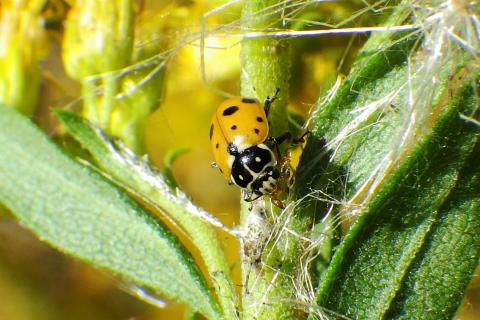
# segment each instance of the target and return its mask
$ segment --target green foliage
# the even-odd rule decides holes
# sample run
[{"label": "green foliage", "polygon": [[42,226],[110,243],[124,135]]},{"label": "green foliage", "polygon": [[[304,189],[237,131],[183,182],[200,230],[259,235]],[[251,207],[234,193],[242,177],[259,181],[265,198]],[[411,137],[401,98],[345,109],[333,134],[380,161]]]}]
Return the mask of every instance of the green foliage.
[{"label": "green foliage", "polygon": [[[480,73],[478,69],[478,7],[463,2],[421,1],[412,6],[412,1],[377,2],[367,9],[378,12],[385,26],[407,26],[411,30],[399,32],[388,30],[372,34],[358,54],[349,74],[325,100],[320,100],[308,121],[310,134],[292,183],[284,188],[285,211],[270,205],[270,200],[243,205],[240,228],[231,230],[193,203],[177,185],[171,169],[173,161],[189,149],[175,148],[165,156],[163,174],[154,169],[144,156],[144,121],[162,101],[168,57],[157,53],[166,44],[154,41],[142,48],[135,43],[135,2],[124,0],[113,6],[87,1],[82,10],[72,11],[67,20],[63,52],[67,71],[81,82],[84,118],[64,109],[55,113],[69,134],[86,150],[80,152],[75,144],[68,157],[25,117],[4,106],[0,106],[0,203],[40,238],[61,251],[167,297],[187,304],[191,310],[189,318],[262,320],[339,318],[366,319],[450,319],[455,316],[480,258],[480,136],[478,98]],[[280,90],[269,116],[272,137],[291,130],[296,137],[306,131],[298,114],[287,111],[292,53],[290,37],[270,37],[269,32],[308,30],[320,15],[309,2],[303,20],[294,22],[296,4],[287,8],[282,1],[244,1],[241,26],[246,33],[240,54],[242,95],[262,100]],[[217,235],[217,228],[239,238],[242,287],[237,290],[223,246]],[[170,229],[183,235],[199,258],[196,262]],[[82,23],[87,16],[96,27],[86,31]],[[90,48],[97,38],[108,48]],[[305,48],[319,38],[302,39]],[[204,266],[206,280],[198,266]],[[354,17],[344,25],[354,25]],[[136,61],[145,61],[141,68]]]},{"label": "green foliage", "polygon": [[0,154],[0,202],[6,207],[40,238],[62,251],[77,257],[95,266],[107,269],[120,276],[127,278],[162,294],[186,303],[209,318],[216,318],[218,312],[215,304],[212,300],[202,276],[190,256],[172,233],[157,219],[143,209],[122,192],[103,180],[98,174],[74,161],[64,154],[37,129],[29,120],[3,105],[0,109],[0,142],[5,151]]},{"label": "green foliage", "polygon": [[164,167],[163,174],[165,178],[166,182],[173,191],[178,187],[178,185],[173,174],[172,167],[173,163],[181,156],[189,152],[191,148],[181,147],[169,150],[166,155],[164,159]]},{"label": "green foliage", "polygon": [[[323,188],[342,178],[343,194],[329,193],[345,199],[335,210],[345,218],[359,217],[342,240],[328,267],[320,276],[317,303],[331,313],[333,318],[376,319],[452,319],[463,299],[466,288],[472,277],[480,256],[480,242],[476,235],[480,230],[479,127],[462,119],[461,113],[478,117],[477,87],[478,73],[466,68],[471,57],[437,29],[442,27],[443,21],[437,21],[438,25],[425,25],[423,30],[417,29],[407,33],[381,34],[372,36],[361,51],[349,76],[328,103],[319,107],[313,121],[312,136],[302,157],[298,173],[300,195],[305,194],[305,188]],[[386,25],[412,23],[408,11],[401,7],[391,16]],[[437,32],[434,42],[421,31]],[[327,147],[319,149],[319,141],[326,139]],[[319,171],[326,172],[328,178],[315,176]],[[426,52],[432,52],[436,57],[426,56]],[[458,27],[453,18],[449,22]]]},{"label": "green foliage", "polygon": [[458,110],[472,109],[475,104],[470,84],[454,100],[432,131],[412,152],[409,157],[376,195],[370,206],[353,226],[338,249],[327,273],[320,286],[319,303],[346,316],[365,319],[396,318],[451,319],[463,299],[463,294],[477,265],[480,252],[480,241],[476,235],[480,230],[480,174],[478,170],[480,149],[478,128],[459,119]]},{"label": "green foliage", "polygon": [[[224,251],[213,226],[225,228],[220,222],[212,217],[206,212],[195,206],[180,189],[172,190],[172,182],[166,174],[165,178],[144,160],[137,157],[130,151],[117,146],[107,139],[100,130],[78,115],[74,113],[63,111],[57,111],[57,115],[72,135],[84,148],[88,150],[98,165],[111,181],[132,193],[162,213],[170,223],[176,224],[191,238],[194,245],[199,251],[208,270],[215,284],[214,288],[217,294],[225,318],[232,318],[235,312],[234,305],[237,298],[234,289],[229,266]],[[169,162],[186,150],[178,149],[165,160]]]}]

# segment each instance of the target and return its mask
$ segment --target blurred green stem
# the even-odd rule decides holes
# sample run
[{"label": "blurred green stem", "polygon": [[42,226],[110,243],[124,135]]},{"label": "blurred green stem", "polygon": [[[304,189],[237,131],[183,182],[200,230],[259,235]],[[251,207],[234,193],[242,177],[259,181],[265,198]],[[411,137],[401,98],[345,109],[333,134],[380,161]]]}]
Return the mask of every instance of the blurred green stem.
[{"label": "blurred green stem", "polygon": [[93,81],[86,77],[83,82],[82,88],[84,100],[83,113],[85,117],[103,129],[109,131],[112,113],[116,103],[115,97],[119,92],[119,82],[115,77],[107,76],[101,79],[102,86],[99,89],[97,81]]}]

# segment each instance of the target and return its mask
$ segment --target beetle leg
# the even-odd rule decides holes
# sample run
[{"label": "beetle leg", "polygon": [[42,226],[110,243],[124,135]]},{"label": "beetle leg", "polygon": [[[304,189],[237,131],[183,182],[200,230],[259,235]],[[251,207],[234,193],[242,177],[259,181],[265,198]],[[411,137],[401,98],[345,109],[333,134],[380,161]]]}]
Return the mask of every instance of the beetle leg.
[{"label": "beetle leg", "polygon": [[300,137],[296,138],[295,137],[292,141],[292,145],[294,146],[302,143],[306,141],[305,140],[304,138],[311,133],[309,130],[305,131]]},{"label": "beetle leg", "polygon": [[271,198],[272,203],[276,206],[281,209],[284,209],[285,207],[285,206],[282,201],[276,198]]},{"label": "beetle leg", "polygon": [[264,107],[265,113],[267,116],[268,118],[269,110],[271,105],[277,98],[277,96],[280,90],[281,89],[277,87],[276,91],[273,97],[271,99],[268,95],[264,102]]},{"label": "beetle leg", "polygon": [[277,158],[280,158],[281,157],[281,153],[279,147],[280,144],[287,140],[291,139],[291,137],[292,137],[290,132],[285,132],[285,133],[278,137],[268,137],[266,143],[269,146],[274,148],[277,156]]},{"label": "beetle leg", "polygon": [[261,195],[257,196],[254,198],[252,198],[252,193],[244,189],[243,194],[243,200],[247,202],[252,202],[260,198],[261,197],[262,197]]},{"label": "beetle leg", "polygon": [[274,138],[274,139],[276,143],[276,144],[280,144],[287,140],[291,139],[292,137],[291,133],[289,132],[285,132],[285,133],[278,137]]}]

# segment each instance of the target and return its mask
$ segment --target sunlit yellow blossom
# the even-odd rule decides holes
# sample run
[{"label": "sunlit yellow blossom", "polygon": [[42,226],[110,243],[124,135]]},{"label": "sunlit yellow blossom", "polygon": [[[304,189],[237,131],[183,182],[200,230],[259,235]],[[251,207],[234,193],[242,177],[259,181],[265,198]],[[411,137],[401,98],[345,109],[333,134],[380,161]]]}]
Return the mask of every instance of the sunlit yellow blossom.
[{"label": "sunlit yellow blossom", "polygon": [[43,58],[46,54],[47,50],[45,39],[45,33],[42,24],[42,20],[40,13],[43,1],[22,1],[18,0],[9,2],[3,5],[1,14],[0,25],[0,102],[6,105],[17,109],[27,115],[32,115],[38,102],[38,97],[40,82],[40,75],[39,60]]}]

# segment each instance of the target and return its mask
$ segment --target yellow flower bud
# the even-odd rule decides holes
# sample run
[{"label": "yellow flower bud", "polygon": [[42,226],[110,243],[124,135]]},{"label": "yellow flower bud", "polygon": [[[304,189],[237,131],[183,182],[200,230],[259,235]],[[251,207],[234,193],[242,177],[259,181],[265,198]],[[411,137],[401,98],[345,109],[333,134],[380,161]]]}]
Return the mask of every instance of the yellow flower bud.
[{"label": "yellow flower bud", "polygon": [[133,0],[77,0],[68,15],[65,26],[65,32],[63,44],[63,57],[66,70],[71,77],[82,81],[86,77],[116,70],[125,67],[130,63],[132,51],[135,14]]},{"label": "yellow flower bud", "polygon": [[121,85],[121,95],[117,96],[118,102],[112,113],[110,128],[111,134],[120,137],[125,144],[133,150],[140,154],[145,153],[144,137],[145,125],[146,120],[153,111],[160,106],[164,91],[165,85],[165,74],[166,64],[165,60],[158,55],[164,47],[168,47],[168,40],[164,40],[158,39],[158,33],[162,34],[164,28],[169,27],[164,24],[169,21],[161,16],[153,16],[147,15],[139,27],[136,31],[136,44],[132,57],[132,62],[137,64],[138,68],[128,73],[122,78]]},{"label": "yellow flower bud", "polygon": [[43,1],[26,1],[17,0],[8,2],[2,5],[0,24],[0,103],[10,106],[29,116],[32,115],[37,105],[40,85],[40,71],[39,62],[47,53],[48,49],[45,32],[40,14],[43,5]]}]

